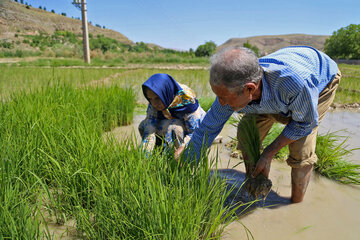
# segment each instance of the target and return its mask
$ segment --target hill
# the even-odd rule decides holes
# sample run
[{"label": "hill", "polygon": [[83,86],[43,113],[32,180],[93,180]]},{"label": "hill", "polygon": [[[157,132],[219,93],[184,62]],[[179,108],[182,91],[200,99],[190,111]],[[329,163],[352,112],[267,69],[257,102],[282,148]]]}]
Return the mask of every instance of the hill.
[{"label": "hill", "polygon": [[279,35],[257,36],[245,38],[232,38],[227,41],[223,44],[218,47],[218,49],[224,48],[232,46],[243,46],[243,44],[247,42],[254,46],[258,47],[261,55],[265,55],[287,46],[302,45],[312,46],[317,49],[322,50],[324,49],[325,40],[331,36],[323,35],[317,35],[295,34],[291,34],[287,35]]},{"label": "hill", "polygon": [[[45,33],[51,36],[56,31],[67,31],[72,32],[78,35],[82,34],[82,27],[81,20],[71,18],[37,8],[30,7],[29,9],[23,4],[22,4],[8,0],[0,0],[0,40],[15,40],[16,36],[21,34],[30,35],[37,35],[41,33]],[[95,36],[100,35],[110,38],[115,39],[120,42],[126,44],[134,45],[134,43],[121,33],[108,29],[106,29],[89,24],[89,33]]]}]

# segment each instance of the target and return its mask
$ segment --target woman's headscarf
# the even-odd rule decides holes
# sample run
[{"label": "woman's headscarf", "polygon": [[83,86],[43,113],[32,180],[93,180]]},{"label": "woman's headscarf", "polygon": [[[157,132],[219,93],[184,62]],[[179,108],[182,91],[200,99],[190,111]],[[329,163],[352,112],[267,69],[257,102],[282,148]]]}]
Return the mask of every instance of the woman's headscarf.
[{"label": "woman's headscarf", "polygon": [[171,76],[167,74],[163,74],[159,73],[151,76],[142,86],[143,92],[145,97],[147,98],[145,91],[146,87],[147,88],[154,92],[161,100],[165,107],[165,110],[158,112],[158,117],[163,119],[165,118],[182,118],[186,114],[196,111],[199,105],[194,92],[189,88],[188,89],[185,85],[183,89]]}]

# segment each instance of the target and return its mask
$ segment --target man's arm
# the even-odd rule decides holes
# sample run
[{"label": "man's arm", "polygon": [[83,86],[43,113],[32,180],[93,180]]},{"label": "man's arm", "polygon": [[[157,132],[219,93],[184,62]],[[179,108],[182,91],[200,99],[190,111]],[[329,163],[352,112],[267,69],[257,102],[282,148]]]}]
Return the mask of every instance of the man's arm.
[{"label": "man's arm", "polygon": [[303,87],[301,91],[297,95],[291,102],[288,107],[292,114],[292,120],[286,126],[283,131],[270,145],[266,147],[262,153],[253,173],[254,178],[261,172],[265,177],[268,177],[270,169],[271,162],[275,155],[282,148],[297,140],[310,134],[314,128],[318,125],[318,116],[317,107],[318,97],[318,93],[317,89],[312,89],[307,87]]},{"label": "man's arm", "polygon": [[286,137],[282,134],[280,134],[271,144],[266,147],[260,156],[260,157],[252,175],[255,177],[259,174],[262,173],[264,176],[268,178],[271,162],[274,157],[280,150],[282,148],[286,146],[295,141]]},{"label": "man's arm", "polygon": [[[234,112],[231,107],[227,105],[221,106],[217,97],[216,99],[200,124],[199,128],[195,130],[190,141],[188,145],[189,146],[185,152],[185,156],[190,158],[190,160],[195,160],[196,158],[197,162],[200,157],[202,152],[206,150],[212,143],[215,138],[220,132],[226,122],[232,114]],[[176,151],[175,156],[179,156],[184,148],[180,148]]]}]

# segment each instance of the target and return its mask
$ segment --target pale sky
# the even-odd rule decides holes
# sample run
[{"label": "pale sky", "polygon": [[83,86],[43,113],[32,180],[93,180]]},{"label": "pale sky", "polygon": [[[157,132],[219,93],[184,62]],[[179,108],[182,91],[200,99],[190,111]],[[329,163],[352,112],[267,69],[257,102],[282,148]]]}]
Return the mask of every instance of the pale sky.
[{"label": "pale sky", "polygon": [[[265,35],[292,34],[296,33],[320,35],[330,35],[335,31],[350,24],[360,24],[360,0],[259,0],[255,1],[227,0],[131,0],[124,1],[108,0],[87,0],[88,18],[91,22],[122,33],[134,42],[154,43],[167,48],[187,50],[191,48],[196,49],[199,45],[211,40],[219,46],[231,38],[238,38]],[[80,17],[80,11],[71,4],[73,0],[23,0],[34,7],[45,6],[48,11],[54,9],[56,13],[65,12],[68,17]]]}]

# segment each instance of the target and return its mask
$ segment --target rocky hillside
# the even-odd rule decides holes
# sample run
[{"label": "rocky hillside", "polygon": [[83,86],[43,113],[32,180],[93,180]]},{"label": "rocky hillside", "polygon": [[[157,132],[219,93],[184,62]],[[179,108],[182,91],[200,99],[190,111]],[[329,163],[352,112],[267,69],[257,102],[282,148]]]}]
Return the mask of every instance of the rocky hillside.
[{"label": "rocky hillside", "polygon": [[259,36],[244,38],[232,38],[227,41],[223,44],[219,46],[220,49],[225,47],[236,46],[243,46],[244,43],[249,42],[250,44],[259,48],[261,55],[265,55],[287,46],[302,45],[312,46],[313,47],[320,50],[323,50],[326,39],[330,37],[325,35],[316,35],[294,34],[290,34],[288,35],[277,35]]},{"label": "rocky hillside", "polygon": [[[47,11],[31,7],[28,10],[25,5],[8,0],[0,0],[0,39],[14,40],[17,34],[36,35],[42,32],[51,35],[57,30],[68,31],[78,34],[82,33],[81,24],[81,20],[71,18]],[[115,39],[122,43],[134,45],[134,43],[121,33],[109,29],[105,29],[89,24],[89,32],[95,36],[99,35],[103,35],[110,38]]]}]

